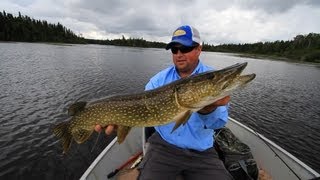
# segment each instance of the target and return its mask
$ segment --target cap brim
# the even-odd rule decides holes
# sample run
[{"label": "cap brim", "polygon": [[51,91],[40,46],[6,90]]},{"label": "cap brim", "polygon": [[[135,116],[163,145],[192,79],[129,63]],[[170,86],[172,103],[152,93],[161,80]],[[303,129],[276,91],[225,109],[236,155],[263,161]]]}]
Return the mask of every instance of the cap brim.
[{"label": "cap brim", "polygon": [[182,38],[174,40],[173,40],[169,43],[167,45],[165,49],[167,49],[165,50],[171,49],[172,46],[176,44],[180,44],[184,46],[189,46],[189,47],[193,46],[194,42],[189,40],[190,39],[180,39]]}]

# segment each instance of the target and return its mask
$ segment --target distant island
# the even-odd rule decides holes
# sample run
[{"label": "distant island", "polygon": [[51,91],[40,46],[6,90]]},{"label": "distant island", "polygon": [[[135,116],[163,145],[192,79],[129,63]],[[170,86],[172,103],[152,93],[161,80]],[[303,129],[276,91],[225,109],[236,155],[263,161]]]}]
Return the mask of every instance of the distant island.
[{"label": "distant island", "polygon": [[[18,16],[14,16],[11,14],[4,11],[0,13],[0,41],[34,42],[66,43],[81,44],[97,44],[106,45],[125,46],[151,48],[164,48],[166,44],[162,42],[153,42],[145,40],[142,38],[125,38],[123,35],[121,39],[103,40],[87,39],[77,35],[59,23],[57,24],[51,24],[44,20],[36,20],[27,16],[23,16],[19,11]],[[263,42],[239,44],[231,44],[211,45],[203,42],[203,50],[206,51],[217,52],[238,53],[245,56],[252,57],[271,57],[288,61],[310,62],[315,63],[320,63],[320,33],[310,33],[306,35],[298,35],[291,40],[285,41]]]}]

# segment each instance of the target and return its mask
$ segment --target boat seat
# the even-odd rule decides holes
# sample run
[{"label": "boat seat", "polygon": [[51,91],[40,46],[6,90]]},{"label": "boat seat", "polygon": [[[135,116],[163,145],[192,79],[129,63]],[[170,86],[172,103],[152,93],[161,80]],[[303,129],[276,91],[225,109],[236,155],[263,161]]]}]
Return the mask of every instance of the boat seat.
[{"label": "boat seat", "polygon": [[146,127],[144,128],[145,132],[145,140],[146,142],[148,138],[155,132],[155,128],[153,127]]}]

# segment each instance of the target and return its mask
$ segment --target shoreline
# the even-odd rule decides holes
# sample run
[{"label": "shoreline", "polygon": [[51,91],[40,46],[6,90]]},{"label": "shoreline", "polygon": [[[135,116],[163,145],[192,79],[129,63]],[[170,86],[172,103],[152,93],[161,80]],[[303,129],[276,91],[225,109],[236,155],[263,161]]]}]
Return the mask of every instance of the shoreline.
[{"label": "shoreline", "polygon": [[296,60],[285,57],[276,56],[272,55],[255,54],[243,53],[233,53],[235,56],[249,58],[260,59],[265,60],[280,61],[292,63],[304,64],[320,66],[320,61],[316,62],[312,62]]},{"label": "shoreline", "polygon": [[[320,60],[319,60],[316,62],[311,62],[298,60],[290,59],[290,58],[273,55],[255,54],[249,53],[229,52],[209,51],[205,51],[203,52],[208,52],[223,53],[232,54],[235,56],[241,57],[258,59],[265,60],[280,61],[294,63],[302,64],[306,64],[320,66]],[[40,42],[42,41],[36,42],[29,42],[11,41],[0,41],[0,43],[39,43],[51,45],[66,46],[79,45],[77,44],[87,45],[92,43],[84,43],[86,44],[78,43],[74,43],[54,42]],[[123,47],[127,47],[146,48],[157,48],[161,49],[162,48],[156,47],[149,47],[129,46],[121,46]],[[98,45],[116,46],[118,45],[99,44],[95,44]]]}]

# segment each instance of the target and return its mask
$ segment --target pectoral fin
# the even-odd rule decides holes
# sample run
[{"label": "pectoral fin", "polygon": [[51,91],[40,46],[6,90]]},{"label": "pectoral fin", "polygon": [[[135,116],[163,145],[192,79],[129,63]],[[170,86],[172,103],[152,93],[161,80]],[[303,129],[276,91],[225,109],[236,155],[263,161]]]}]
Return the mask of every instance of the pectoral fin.
[{"label": "pectoral fin", "polygon": [[76,129],[72,131],[72,135],[75,140],[78,144],[80,144],[87,140],[91,135],[93,131],[93,130],[77,129]]},{"label": "pectoral fin", "polygon": [[185,125],[185,124],[188,120],[190,117],[192,113],[192,111],[190,110],[188,110],[184,112],[179,114],[175,117],[174,116],[174,121],[175,119],[176,123],[174,127],[171,132],[171,133],[177,129],[181,124]]},{"label": "pectoral fin", "polygon": [[117,140],[120,145],[125,139],[131,129],[131,127],[127,126],[118,126],[117,133]]}]

